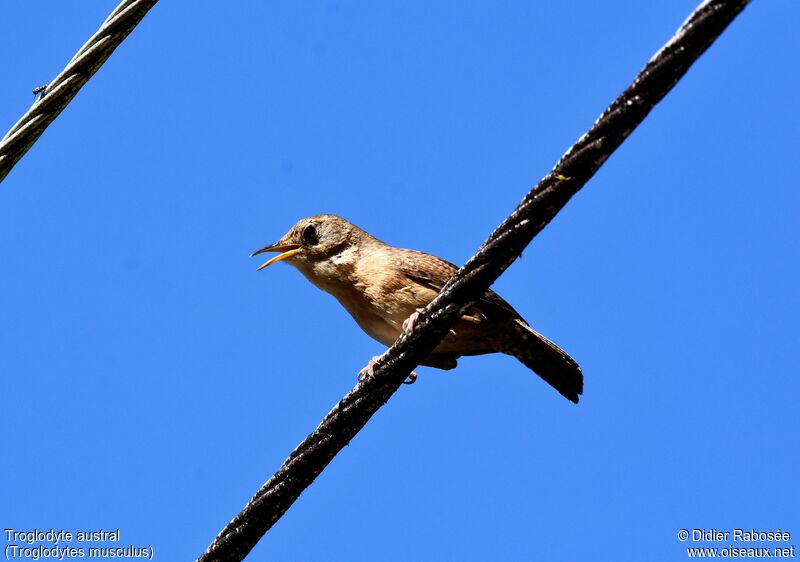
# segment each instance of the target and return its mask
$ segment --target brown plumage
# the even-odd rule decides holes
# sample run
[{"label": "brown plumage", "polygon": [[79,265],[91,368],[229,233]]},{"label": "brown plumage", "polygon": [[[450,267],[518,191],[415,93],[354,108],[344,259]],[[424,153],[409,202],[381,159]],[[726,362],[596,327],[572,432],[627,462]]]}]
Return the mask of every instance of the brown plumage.
[{"label": "brown plumage", "polygon": [[[298,221],[277,243],[258,250],[254,255],[266,252],[282,252],[259,268],[284,260],[295,267],[316,286],[336,297],[366,333],[387,346],[392,344],[402,332],[404,321],[431,301],[457,269],[453,264],[429,254],[390,246],[336,215],[318,215]],[[557,346],[533,330],[510,305],[492,290],[488,290],[483,297],[458,320],[449,335],[422,361],[423,365],[444,369],[456,368],[458,357],[498,352],[514,356],[570,400],[577,403],[583,388],[582,372],[576,362]]]}]

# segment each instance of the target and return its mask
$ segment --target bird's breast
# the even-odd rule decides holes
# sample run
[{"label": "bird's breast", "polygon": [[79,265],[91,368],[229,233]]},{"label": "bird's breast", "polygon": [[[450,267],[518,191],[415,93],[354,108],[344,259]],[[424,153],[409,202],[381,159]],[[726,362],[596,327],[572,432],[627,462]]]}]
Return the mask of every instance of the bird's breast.
[{"label": "bird's breast", "polygon": [[356,284],[346,284],[344,285],[329,285],[325,290],[334,296],[354,319],[364,332],[374,339],[386,345],[391,345],[400,334],[402,322],[408,315],[404,316],[397,321],[394,314],[389,311],[392,307],[384,300],[371,298],[367,287]]},{"label": "bird's breast", "polygon": [[386,345],[391,345],[401,333],[403,321],[420,308],[425,306],[436,296],[436,292],[413,281],[392,267],[391,257],[379,252],[360,256],[356,259],[345,259],[351,256],[340,255],[337,259],[315,264],[313,270],[303,272],[317,287],[334,296],[369,336]]}]

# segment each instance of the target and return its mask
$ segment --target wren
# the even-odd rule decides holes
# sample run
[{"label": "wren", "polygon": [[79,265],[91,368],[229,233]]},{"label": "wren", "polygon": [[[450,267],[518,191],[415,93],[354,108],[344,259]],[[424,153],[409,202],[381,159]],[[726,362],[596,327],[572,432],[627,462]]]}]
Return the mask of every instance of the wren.
[{"label": "wren", "polygon": [[[344,219],[334,215],[322,214],[300,220],[277,242],[252,253],[279,252],[258,270],[280,261],[285,261],[296,268],[317,287],[334,296],[368,335],[387,346],[392,345],[420,309],[430,303],[457,269],[453,264],[430,254],[390,246]],[[422,365],[448,370],[456,367],[458,357],[494,353],[502,353],[513,356],[537,374],[570,401],[577,403],[583,390],[583,379],[580,367],[569,355],[530,327],[516,310],[492,290],[488,290],[457,322],[450,332],[431,354],[421,361]]]}]

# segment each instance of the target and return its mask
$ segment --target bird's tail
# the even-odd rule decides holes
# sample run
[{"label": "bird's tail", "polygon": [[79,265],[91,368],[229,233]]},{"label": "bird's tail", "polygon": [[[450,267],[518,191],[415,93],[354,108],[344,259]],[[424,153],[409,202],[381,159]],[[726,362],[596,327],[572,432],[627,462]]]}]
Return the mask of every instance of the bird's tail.
[{"label": "bird's tail", "polygon": [[583,391],[583,377],[579,365],[566,353],[553,343],[532,329],[522,319],[516,319],[512,322],[508,335],[503,340],[500,351],[513,356],[536,373],[565,397],[577,404]]}]

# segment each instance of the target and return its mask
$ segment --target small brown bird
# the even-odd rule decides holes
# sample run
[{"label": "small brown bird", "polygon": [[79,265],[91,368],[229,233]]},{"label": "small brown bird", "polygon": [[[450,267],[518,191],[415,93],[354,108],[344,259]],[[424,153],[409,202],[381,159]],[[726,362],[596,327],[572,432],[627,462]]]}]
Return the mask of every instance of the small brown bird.
[{"label": "small brown bird", "polygon": [[[281,252],[260,266],[259,270],[279,261],[285,261],[295,267],[312,283],[335,297],[369,336],[389,347],[398,338],[408,319],[432,300],[457,269],[453,264],[429,254],[390,246],[342,218],[328,214],[314,216],[300,220],[276,243],[254,252],[253,256],[267,252]],[[511,306],[491,289],[458,320],[449,334],[420,364],[446,370],[456,367],[458,357],[500,352],[513,356],[534,371],[569,400],[577,403],[583,389],[582,373],[577,363],[557,346],[533,330]]]}]

